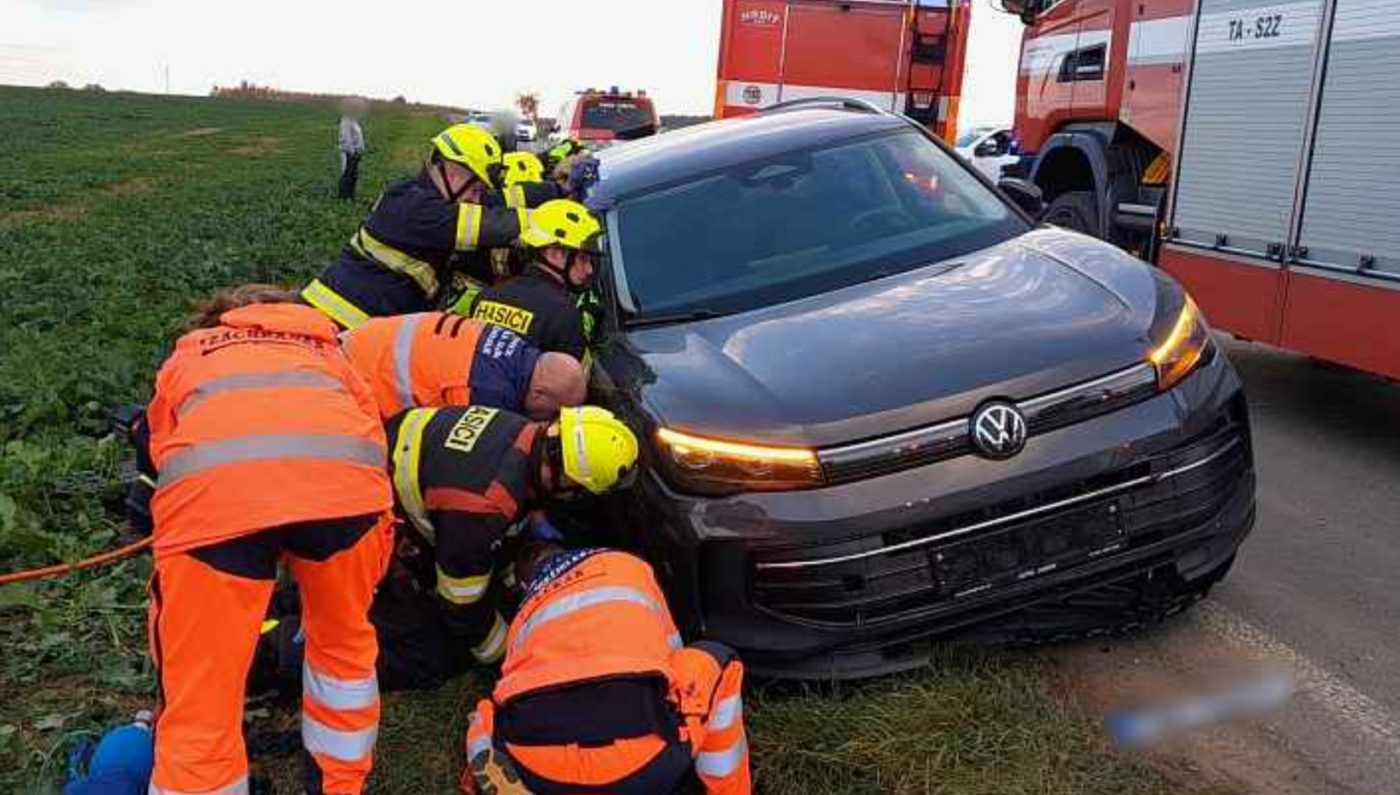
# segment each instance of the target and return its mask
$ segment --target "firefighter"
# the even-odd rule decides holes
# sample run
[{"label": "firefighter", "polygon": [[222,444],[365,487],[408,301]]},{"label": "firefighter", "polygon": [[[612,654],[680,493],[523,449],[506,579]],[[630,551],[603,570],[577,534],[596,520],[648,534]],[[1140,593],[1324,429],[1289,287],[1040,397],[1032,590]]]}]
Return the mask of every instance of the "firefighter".
[{"label": "firefighter", "polygon": [[565,185],[544,180],[545,168],[539,157],[532,152],[518,151],[505,154],[502,159],[503,181],[501,200],[506,207],[515,208],[523,207],[532,208],[537,207],[547,201],[567,197],[569,193]]},{"label": "firefighter", "polygon": [[409,408],[473,404],[523,413],[538,420],[554,417],[561,406],[582,404],[587,391],[581,364],[567,354],[540,352],[533,344],[509,330],[448,313],[426,312],[371,320],[342,336],[342,346],[348,358],[368,382],[385,420]]},{"label": "firefighter", "polygon": [[[393,642],[395,626],[380,626],[386,649],[380,667],[396,684],[413,678],[412,671],[394,670],[400,660],[406,667],[425,662],[443,676],[457,671],[452,649],[466,647],[478,663],[495,664],[504,650],[506,626],[489,595],[498,552],[508,528],[525,520],[533,505],[586,492],[598,495],[627,482],[638,456],[638,440],[628,428],[605,409],[589,406],[563,408],[552,422],[533,422],[511,412],[480,406],[411,409],[390,421],[387,427],[391,448],[391,469],[398,510],[407,522],[399,550],[400,563],[434,591],[444,637],[441,643],[419,634],[404,636],[404,643]],[[447,650],[441,661],[422,660],[422,649],[403,646],[426,643]],[[383,605],[380,612],[389,613],[394,607]]]},{"label": "firefighter", "polygon": [[453,277],[459,275],[487,284],[492,276],[483,250],[509,245],[526,226],[527,209],[496,206],[489,199],[500,184],[502,150],[488,131],[459,123],[434,136],[430,161],[416,178],[391,185],[377,200],[370,215],[336,259],[301,292],[303,300],[322,311],[343,328],[354,329],[371,317],[426,311],[435,308]]},{"label": "firefighter", "polygon": [[380,708],[375,672],[377,644],[367,613],[392,547],[392,499],[385,436],[371,392],[339,352],[334,324],[287,291],[250,285],[211,301],[160,369],[148,415],[151,460],[158,477],[152,503],[154,530],[149,636],[160,685],[151,794],[248,792],[248,765],[241,734],[245,681],[282,559],[298,582],[304,604],[306,645],[301,732],[305,751],[307,791],[316,795],[359,795],[370,770]]},{"label": "firefighter", "polygon": [[473,306],[472,316],[478,320],[506,327],[525,337],[542,350],[562,352],[582,361],[588,345],[587,325],[579,302],[590,292],[594,268],[594,257],[600,253],[602,226],[585,206],[571,200],[548,201],[532,213],[529,226],[519,237],[528,252],[528,263],[521,275],[482,291]]},{"label": "firefighter", "polygon": [[634,555],[605,549],[564,550],[542,545],[523,555],[517,572],[525,586],[524,602],[509,627],[502,673],[489,699],[480,700],[467,732],[468,767],[462,778],[463,792],[490,795],[525,792],[542,795],[584,792],[633,795],[673,792],[694,770],[710,795],[746,795],[751,791],[748,753],[742,713],[742,664],[728,647],[706,640],[684,648],[650,566]]}]

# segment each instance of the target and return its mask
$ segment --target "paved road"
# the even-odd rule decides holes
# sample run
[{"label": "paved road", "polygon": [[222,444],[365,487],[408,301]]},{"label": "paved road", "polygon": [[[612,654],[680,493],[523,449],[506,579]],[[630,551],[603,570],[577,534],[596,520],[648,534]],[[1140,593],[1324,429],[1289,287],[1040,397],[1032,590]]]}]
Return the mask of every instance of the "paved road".
[{"label": "paved road", "polygon": [[[1400,385],[1260,345],[1231,341],[1226,347],[1245,380],[1253,415],[1258,484],[1259,521],[1230,575],[1200,609],[1158,631],[1118,644],[1079,644],[1054,653],[1097,706],[1108,706],[1135,682],[1162,684],[1202,675],[1222,654],[1269,658],[1289,665],[1298,673],[1300,691],[1287,708],[1267,722],[1219,731],[1184,745],[1195,766],[1216,770],[1238,791],[1268,793],[1400,793]],[[1104,677],[1129,684],[1105,693]]]}]

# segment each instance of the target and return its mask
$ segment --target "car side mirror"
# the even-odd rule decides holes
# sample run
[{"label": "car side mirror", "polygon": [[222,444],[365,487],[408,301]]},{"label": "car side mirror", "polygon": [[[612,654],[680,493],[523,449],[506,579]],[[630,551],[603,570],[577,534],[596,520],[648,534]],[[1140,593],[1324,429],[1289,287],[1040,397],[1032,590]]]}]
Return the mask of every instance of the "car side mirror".
[{"label": "car side mirror", "polygon": [[1025,179],[1008,177],[998,181],[997,186],[1008,199],[1033,218],[1039,219],[1044,210],[1043,192],[1037,185]]},{"label": "car side mirror", "polygon": [[1004,154],[1000,143],[997,139],[993,138],[982,142],[975,148],[973,153],[974,157],[996,157]]},{"label": "car side mirror", "polygon": [[1019,16],[1023,23],[1028,26],[1034,23],[1040,4],[1039,0],[1000,0],[997,4],[1003,12]]}]

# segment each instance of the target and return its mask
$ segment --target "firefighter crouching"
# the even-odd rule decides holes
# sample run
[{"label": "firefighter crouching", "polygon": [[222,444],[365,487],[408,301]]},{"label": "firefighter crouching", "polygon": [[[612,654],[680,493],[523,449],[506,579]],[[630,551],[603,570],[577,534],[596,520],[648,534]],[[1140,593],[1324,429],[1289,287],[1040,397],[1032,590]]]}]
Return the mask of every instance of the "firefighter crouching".
[{"label": "firefighter crouching", "polygon": [[591,793],[651,795],[673,791],[694,771],[710,795],[747,795],[751,790],[748,752],[742,713],[742,664],[726,646],[703,641],[684,648],[650,566],[634,555],[603,549],[567,551],[548,545],[523,556],[518,574],[526,585],[524,602],[509,628],[501,677],[489,698],[479,701],[467,733],[468,768],[462,777],[462,791],[482,795]]},{"label": "firefighter crouching", "polygon": [[389,186],[376,202],[368,218],[343,249],[341,255],[301,292],[302,299],[323,312],[343,328],[356,328],[370,318],[425,311],[435,308],[458,270],[477,282],[490,283],[491,275],[487,249],[508,246],[526,226],[525,195],[514,208],[492,198],[501,183],[502,155],[500,145],[487,131],[459,123],[433,137],[431,159],[417,177]]},{"label": "firefighter crouching", "polygon": [[481,292],[472,309],[472,318],[508,328],[525,337],[542,350],[562,352],[582,361],[588,345],[585,317],[579,306],[580,298],[589,292],[593,281],[594,257],[601,253],[602,226],[584,205],[566,198],[545,202],[531,214],[529,225],[519,237],[527,252],[528,264],[520,275]]},{"label": "firefighter crouching", "polygon": [[521,413],[539,420],[555,417],[561,406],[582,404],[586,393],[586,382],[579,362],[566,354],[542,352],[512,331],[448,313],[427,312],[373,319],[342,336],[342,346],[349,361],[367,380],[385,420],[410,408],[455,405],[479,405]]},{"label": "firefighter crouching", "polygon": [[303,595],[306,643],[301,733],[306,756],[306,790],[317,795],[359,795],[371,767],[380,707],[375,671],[377,644],[367,612],[391,550],[391,495],[384,430],[371,392],[340,354],[334,323],[279,289],[250,285],[212,300],[160,369],[147,415],[151,460],[158,477],[153,499],[155,557],[148,637],[161,684],[151,793],[248,793],[248,765],[242,737],[244,686],[281,560],[285,560]]},{"label": "firefighter crouching", "polygon": [[[453,648],[469,648],[477,663],[498,663],[505,646],[506,626],[491,594],[501,546],[508,528],[524,520],[532,508],[545,500],[571,497],[582,491],[598,495],[627,482],[639,454],[636,436],[607,410],[591,406],[563,408],[552,422],[533,422],[509,412],[475,405],[409,410],[388,423],[393,481],[398,510],[407,522],[399,548],[403,570],[429,575],[444,634],[440,640],[422,632],[396,640],[395,627],[380,623],[385,647],[380,669],[397,683],[423,679],[426,686],[461,669]],[[423,659],[425,647],[445,649],[444,660]],[[375,606],[383,614],[407,612],[407,604]],[[426,666],[430,674],[417,678],[412,670],[394,670],[396,661],[408,668]],[[382,589],[380,599],[395,599],[395,590]],[[411,595],[401,594],[400,602],[412,602]]]}]

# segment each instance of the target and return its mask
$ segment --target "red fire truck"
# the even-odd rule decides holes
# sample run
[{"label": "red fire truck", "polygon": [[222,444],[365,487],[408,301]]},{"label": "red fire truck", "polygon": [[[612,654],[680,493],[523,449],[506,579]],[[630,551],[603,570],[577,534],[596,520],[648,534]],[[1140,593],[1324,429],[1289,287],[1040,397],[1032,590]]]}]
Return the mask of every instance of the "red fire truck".
[{"label": "red fire truck", "polygon": [[1400,141],[1392,132],[1400,119],[1400,0],[1001,0],[1004,10],[1019,14],[1028,26],[1020,55],[1015,129],[1024,158],[1009,172],[1038,184],[1048,205],[1043,219],[1113,241],[1155,262],[1187,284],[1216,326],[1239,335],[1400,379]]},{"label": "red fire truck", "polygon": [[865,100],[884,109],[908,115],[950,142],[956,139],[956,123],[970,15],[970,0],[724,0],[715,111],[717,117],[742,115],[784,101],[820,96],[839,96]]}]

